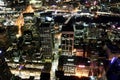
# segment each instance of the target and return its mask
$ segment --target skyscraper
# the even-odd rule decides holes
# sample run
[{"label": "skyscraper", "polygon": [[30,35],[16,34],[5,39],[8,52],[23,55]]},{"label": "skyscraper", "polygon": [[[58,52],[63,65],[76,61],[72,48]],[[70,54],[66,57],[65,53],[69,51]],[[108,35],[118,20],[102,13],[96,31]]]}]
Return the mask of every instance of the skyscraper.
[{"label": "skyscraper", "polygon": [[42,52],[41,52],[43,55],[43,59],[48,60],[46,59],[51,59],[52,57],[52,46],[53,48],[52,44],[52,40],[51,27],[51,23],[49,22],[45,22],[41,23],[41,25],[39,26],[40,36],[41,46]]},{"label": "skyscraper", "polygon": [[73,51],[74,47],[74,33],[73,26],[71,25],[63,25],[62,27],[62,31],[61,42],[62,54],[65,55],[74,55],[72,51]]}]

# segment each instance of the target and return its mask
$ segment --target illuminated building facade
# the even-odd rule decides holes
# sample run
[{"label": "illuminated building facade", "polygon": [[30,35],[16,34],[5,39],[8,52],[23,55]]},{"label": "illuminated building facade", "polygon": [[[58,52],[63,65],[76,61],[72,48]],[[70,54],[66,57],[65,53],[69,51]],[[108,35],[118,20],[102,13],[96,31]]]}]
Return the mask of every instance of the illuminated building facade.
[{"label": "illuminated building facade", "polygon": [[36,18],[34,14],[35,13],[25,13],[23,14],[24,18],[24,24],[25,22],[23,29],[22,27],[23,31],[27,31],[28,30],[32,32],[32,34],[33,38],[37,38],[35,37],[39,38],[39,33],[38,29],[35,24],[36,24]]},{"label": "illuminated building facade", "polygon": [[34,15],[34,13],[25,13],[23,14],[24,18],[24,23],[25,23],[23,28],[25,28],[22,30],[31,30],[34,25],[35,20]]},{"label": "illuminated building facade", "polygon": [[41,23],[39,27],[40,33],[41,49],[41,53],[43,54],[43,59],[48,60],[50,60],[52,57],[52,48],[53,48],[52,44],[52,40],[51,27],[51,23],[47,22],[42,22],[44,23]]},{"label": "illuminated building facade", "polygon": [[76,56],[60,56],[59,61],[60,59],[59,64],[59,68],[60,70],[60,66],[64,72],[64,75],[69,76],[76,76],[80,77],[84,76],[88,77],[89,76],[90,68],[90,59]]},{"label": "illuminated building facade", "polygon": [[33,5],[32,6],[35,8],[38,8],[42,6],[42,0],[30,0],[29,3]]},{"label": "illuminated building facade", "polygon": [[[41,48],[40,39],[38,27],[36,27],[35,23],[36,25],[36,19],[34,13],[25,13],[23,14],[24,18],[24,23],[25,23],[23,27],[22,28],[23,34],[24,46],[22,47],[27,48],[24,50],[28,51],[28,54],[29,52],[32,56],[32,60],[35,60],[40,61],[41,59],[41,53],[40,46]],[[32,53],[31,51],[32,49]]]},{"label": "illuminated building facade", "polygon": [[69,55],[67,56],[72,55],[74,55],[73,51],[74,47],[74,35],[73,26],[69,25],[71,26],[67,25],[63,25],[62,28],[61,42],[62,54],[63,55]]},{"label": "illuminated building facade", "polygon": [[76,23],[74,26],[74,47],[76,51],[76,56],[85,56],[85,52],[84,48],[85,50],[85,45],[84,40],[87,34],[87,30],[86,32],[87,28],[84,27],[86,26],[84,26],[80,23]]}]

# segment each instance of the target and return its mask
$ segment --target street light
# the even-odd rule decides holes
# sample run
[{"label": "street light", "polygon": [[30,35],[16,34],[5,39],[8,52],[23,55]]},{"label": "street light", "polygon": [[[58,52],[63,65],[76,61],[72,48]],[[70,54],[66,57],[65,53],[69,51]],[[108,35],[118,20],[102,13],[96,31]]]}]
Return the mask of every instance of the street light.
[{"label": "street light", "polygon": [[79,68],[85,68],[85,65],[78,65]]},{"label": "street light", "polygon": [[2,50],[0,50],[0,54],[2,54]]}]

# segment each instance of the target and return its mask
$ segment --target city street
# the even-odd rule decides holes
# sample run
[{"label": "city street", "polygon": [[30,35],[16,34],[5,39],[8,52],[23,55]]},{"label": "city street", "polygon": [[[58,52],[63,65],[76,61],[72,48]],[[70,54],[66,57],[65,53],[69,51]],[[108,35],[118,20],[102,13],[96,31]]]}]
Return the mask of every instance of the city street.
[{"label": "city street", "polygon": [[58,70],[58,65],[59,53],[58,55],[59,51],[59,46],[61,37],[59,36],[62,34],[55,34],[54,36],[56,39],[54,46],[55,44],[55,46],[53,50],[54,52],[54,59],[52,63],[51,72],[51,80],[56,80],[55,73],[56,70]]}]

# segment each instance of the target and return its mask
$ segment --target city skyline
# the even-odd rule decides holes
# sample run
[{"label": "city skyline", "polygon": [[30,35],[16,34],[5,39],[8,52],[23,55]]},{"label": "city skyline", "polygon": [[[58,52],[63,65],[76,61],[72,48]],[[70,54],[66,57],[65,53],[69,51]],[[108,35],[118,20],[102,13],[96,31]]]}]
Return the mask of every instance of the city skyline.
[{"label": "city skyline", "polygon": [[[0,7],[0,63],[3,65],[0,65],[0,79],[5,80],[15,80],[13,79],[22,80],[26,79],[29,80],[68,80],[82,80],[80,79],[89,80],[95,80],[99,79],[104,80],[115,80],[113,79],[119,80],[120,74],[119,76],[120,65],[119,67],[120,47],[120,8],[119,10],[120,4],[118,3],[110,3],[98,1],[88,1],[84,2],[77,0],[75,1],[71,0],[67,2],[65,1],[44,2],[40,1],[36,2],[25,2],[19,3],[21,0],[13,2],[8,1],[9,4],[5,5],[4,6],[4,2]],[[7,79],[3,76],[8,76]],[[5,73],[2,76],[1,73]]]}]

